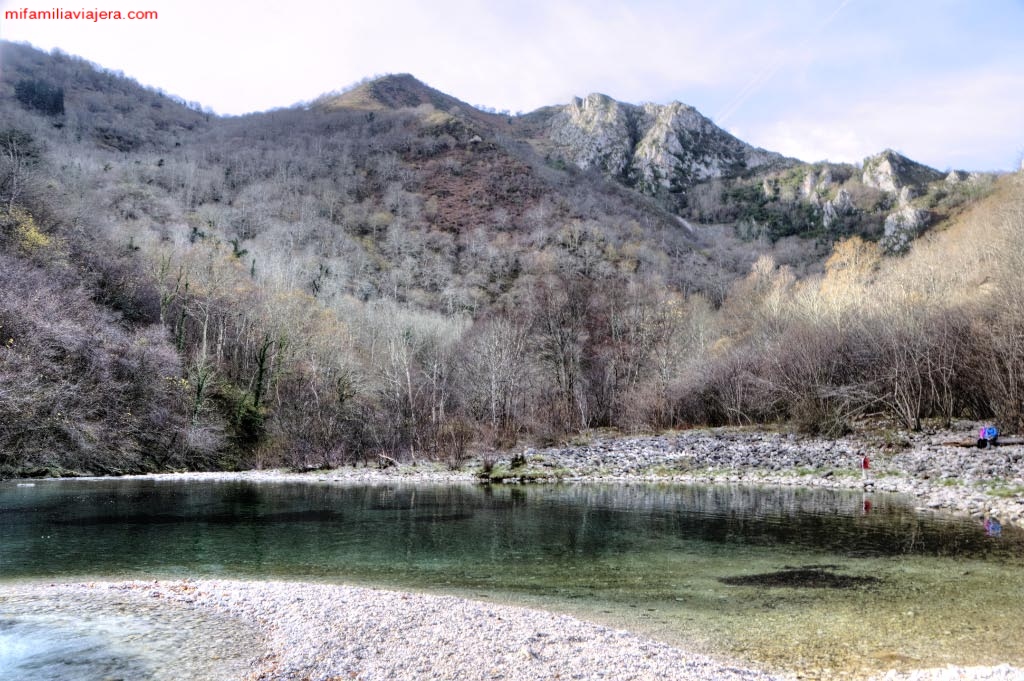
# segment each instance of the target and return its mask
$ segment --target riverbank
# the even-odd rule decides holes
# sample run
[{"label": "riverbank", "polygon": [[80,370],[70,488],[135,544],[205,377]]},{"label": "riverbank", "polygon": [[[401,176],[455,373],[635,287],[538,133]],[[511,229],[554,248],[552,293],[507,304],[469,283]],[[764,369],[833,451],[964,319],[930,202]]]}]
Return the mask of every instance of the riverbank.
[{"label": "riverbank", "polygon": [[907,494],[918,499],[919,508],[966,514],[979,518],[991,516],[1016,525],[1024,522],[1024,444],[982,449],[948,444],[964,437],[955,433],[920,434],[896,433],[887,438],[865,436],[834,439],[812,438],[783,433],[726,428],[685,431],[677,434],[597,441],[576,446],[524,451],[525,469],[565,471],[563,478],[575,480],[629,480],[772,485],[865,489],[861,465],[864,455],[870,459],[868,482],[872,491]]},{"label": "riverbank", "polygon": [[[775,674],[692,653],[624,631],[549,612],[446,596],[392,591],[342,585],[270,581],[180,580],[6,585],[0,591],[5,632],[44,614],[50,622],[63,613],[74,626],[90,631],[90,655],[108,671],[97,678],[121,678],[127,666],[133,678],[161,681],[188,677],[194,681],[292,681],[464,679],[468,681],[531,681],[538,679],[793,681],[799,677]],[[878,681],[1021,680],[1024,670],[1006,665],[990,667],[953,667],[887,673],[873,678]],[[96,676],[96,668],[65,660],[88,678]]]},{"label": "riverbank", "polygon": [[[4,618],[18,620],[30,601],[59,602],[95,622],[130,616],[137,623],[144,616],[150,628],[166,628],[159,612],[166,612],[178,629],[179,664],[172,669],[144,669],[145,660],[135,660],[137,678],[188,678],[199,681],[239,678],[249,681],[440,679],[531,681],[538,679],[639,679],[765,681],[785,678],[701,657],[632,633],[542,611],[436,595],[397,592],[341,585],[207,580],[13,586],[0,590]],[[210,651],[210,621],[219,622],[215,640],[248,640],[243,671],[237,676],[241,662],[233,658],[216,665],[215,660],[231,651]],[[195,624],[183,621],[178,612],[184,607],[196,614]]]},{"label": "riverbank", "polygon": [[657,482],[743,484],[864,489],[865,483],[860,468],[863,455],[870,457],[870,490],[915,496],[919,509],[964,514],[980,519],[988,515],[1008,524],[1024,525],[1024,444],[982,450],[948,444],[958,433],[919,434],[897,433],[887,438],[865,436],[829,439],[737,428],[717,428],[641,437],[596,438],[560,447],[519,449],[505,454],[471,460],[461,470],[453,471],[433,462],[386,467],[360,466],[300,473],[276,470],[217,473],[160,474],[146,477],[158,479],[245,479],[255,481],[304,481],[369,484],[383,482],[480,483],[482,475],[488,481],[511,483],[570,482]]}]

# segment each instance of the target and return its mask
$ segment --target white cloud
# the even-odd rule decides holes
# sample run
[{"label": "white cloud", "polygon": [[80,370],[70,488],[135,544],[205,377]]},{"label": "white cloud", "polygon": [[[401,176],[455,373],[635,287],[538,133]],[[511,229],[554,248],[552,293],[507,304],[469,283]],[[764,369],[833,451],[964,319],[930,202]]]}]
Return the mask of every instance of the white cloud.
[{"label": "white cloud", "polygon": [[914,159],[941,169],[953,167],[971,170],[1005,170],[1014,168],[1024,147],[1024,73],[1013,72],[965,72],[922,79],[912,91],[896,88],[858,94],[855,98],[807,108],[775,121],[746,120],[744,127],[752,143],[809,161],[824,160],[855,162],[886,148],[893,148]]}]

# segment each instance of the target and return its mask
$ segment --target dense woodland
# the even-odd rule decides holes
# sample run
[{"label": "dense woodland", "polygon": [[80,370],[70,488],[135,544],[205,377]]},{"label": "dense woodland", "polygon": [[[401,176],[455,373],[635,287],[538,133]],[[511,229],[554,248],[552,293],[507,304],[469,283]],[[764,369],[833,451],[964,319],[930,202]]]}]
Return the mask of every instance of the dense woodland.
[{"label": "dense woodland", "polygon": [[[630,432],[702,425],[786,423],[802,431],[838,435],[869,415],[912,430],[962,417],[995,419],[1007,432],[1024,426],[1024,180],[1011,174],[922,194],[938,219],[904,254],[885,247],[877,214],[854,208],[827,228],[814,208],[784,194],[818,167],[806,166],[692,188],[687,217],[708,223],[684,224],[667,203],[552,159],[525,122],[423,97],[395,107],[363,100],[358,107],[313,105],[223,119],[72,57],[4,43],[0,110],[0,475],[286,466],[300,468],[431,458],[459,467],[472,451],[508,448],[523,442],[553,442],[587,429],[608,427]],[[862,187],[835,171],[861,205],[886,203],[882,193]]]}]

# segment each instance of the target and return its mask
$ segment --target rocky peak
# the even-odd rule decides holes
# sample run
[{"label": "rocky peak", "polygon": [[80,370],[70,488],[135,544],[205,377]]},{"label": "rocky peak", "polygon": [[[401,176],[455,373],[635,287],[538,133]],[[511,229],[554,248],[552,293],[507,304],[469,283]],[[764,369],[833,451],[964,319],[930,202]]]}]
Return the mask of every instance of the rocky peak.
[{"label": "rocky peak", "polygon": [[625,177],[630,164],[634,142],[635,123],[638,113],[637,108],[627,104],[622,104],[607,96],[599,93],[593,93],[584,98],[575,98],[554,117],[551,124],[551,139],[559,145],[568,160],[581,169],[597,168],[610,175]]},{"label": "rocky peak", "polygon": [[954,170],[949,172],[945,179],[946,186],[954,186],[968,180],[969,176],[965,171]]},{"label": "rocky peak", "polygon": [[862,181],[864,185],[895,194],[900,192],[905,187],[912,187],[917,190],[931,182],[943,179],[942,173],[929,167],[914,161],[890,149],[888,149],[876,155],[868,157],[863,161],[863,170]]},{"label": "rocky peak", "polygon": [[905,252],[911,243],[928,225],[932,217],[930,212],[914,205],[914,200],[925,192],[930,183],[940,181],[950,182],[950,176],[945,176],[937,170],[916,162],[888,148],[879,154],[866,158],[863,163],[862,181],[864,185],[893,194],[896,199],[896,208],[885,219],[881,244],[887,252],[898,253]]},{"label": "rocky peak", "polygon": [[564,158],[582,169],[597,168],[649,194],[679,193],[698,182],[713,178],[737,176],[750,168],[787,161],[780,155],[752,147],[718,127],[693,107],[677,102],[665,105],[651,104],[637,105],[622,103],[602,94],[591,94],[584,98],[576,98],[551,118],[548,136]]},{"label": "rocky peak", "polygon": [[677,102],[662,106],[650,104],[643,106],[642,137],[634,149],[633,176],[639,188],[647,193],[656,194],[663,189],[672,192],[682,191],[693,184],[708,179],[738,175],[744,171],[780,157],[754,148],[722,130],[692,107]]}]

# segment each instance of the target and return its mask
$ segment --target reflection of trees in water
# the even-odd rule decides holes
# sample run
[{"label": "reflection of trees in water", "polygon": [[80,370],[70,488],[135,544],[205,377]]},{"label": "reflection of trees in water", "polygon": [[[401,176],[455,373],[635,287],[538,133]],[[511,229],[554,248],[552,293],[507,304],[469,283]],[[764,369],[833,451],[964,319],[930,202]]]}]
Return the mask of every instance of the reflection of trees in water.
[{"label": "reflection of trees in water", "polygon": [[[101,483],[57,483],[33,488],[32,494],[0,489],[0,506],[5,524],[3,569],[13,575],[39,564],[53,570],[55,550],[60,549],[62,570],[87,573],[122,564],[206,564],[289,565],[301,572],[305,564],[330,572],[346,565],[423,568],[456,571],[471,563],[494,564],[496,570],[530,570],[546,562],[581,568],[607,556],[634,555],[712,545],[788,546],[855,556],[927,555],[985,557],[1023,555],[1022,533],[1007,527],[1000,538],[986,537],[981,523],[919,514],[896,497],[873,494],[871,512],[865,515],[861,493],[831,490],[765,489],[738,486],[602,485],[529,486],[407,485],[336,486],[315,484],[193,483],[172,484],[143,481],[109,481]],[[40,539],[60,531],[61,546]],[[20,546],[16,562],[5,546]],[[130,544],[132,556],[118,558]]]},{"label": "reflection of trees in water", "polygon": [[[565,555],[598,555],[626,551],[640,543],[664,539],[764,545],[785,545],[826,549],[857,556],[918,554],[931,555],[987,555],[994,549],[1010,551],[1022,545],[1019,536],[995,544],[968,521],[919,514],[896,497],[873,494],[871,512],[865,515],[861,493],[830,489],[760,488],[739,486],[603,485],[584,484],[552,487],[438,487],[417,497],[416,514],[402,520],[408,525],[433,519],[433,525],[452,525],[445,539],[458,544],[477,535],[496,557],[503,551],[516,555],[539,550],[550,557]],[[392,508],[408,508],[411,491],[391,490],[380,493]]]},{"label": "reflection of trees in water", "polygon": [[995,543],[967,519],[920,514],[896,496],[873,495],[871,513],[864,515],[861,493],[830,489],[760,488],[745,486],[581,485],[533,490],[534,502],[555,508],[564,515],[582,514],[573,527],[572,545],[586,544],[586,530],[612,535],[626,533],[649,537],[668,534],[679,538],[716,542],[733,542],[759,545],[788,544],[812,548],[819,547],[853,555],[987,555],[996,550],[1010,554],[1024,547],[1024,540],[1019,533]]}]

